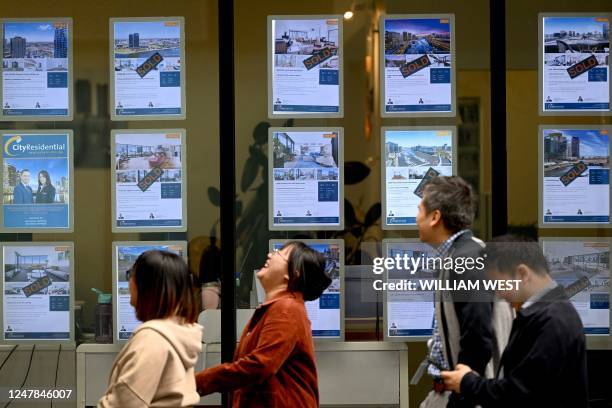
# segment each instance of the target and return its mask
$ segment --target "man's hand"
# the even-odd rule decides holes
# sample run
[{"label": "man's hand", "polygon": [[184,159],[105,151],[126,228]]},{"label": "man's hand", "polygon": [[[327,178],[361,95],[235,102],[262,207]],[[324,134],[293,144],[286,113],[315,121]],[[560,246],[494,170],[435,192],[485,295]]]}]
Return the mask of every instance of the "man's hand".
[{"label": "man's hand", "polygon": [[469,366],[462,364],[457,364],[454,371],[442,371],[441,376],[447,389],[455,392],[460,394],[460,388],[461,382],[464,376],[473,370]]}]

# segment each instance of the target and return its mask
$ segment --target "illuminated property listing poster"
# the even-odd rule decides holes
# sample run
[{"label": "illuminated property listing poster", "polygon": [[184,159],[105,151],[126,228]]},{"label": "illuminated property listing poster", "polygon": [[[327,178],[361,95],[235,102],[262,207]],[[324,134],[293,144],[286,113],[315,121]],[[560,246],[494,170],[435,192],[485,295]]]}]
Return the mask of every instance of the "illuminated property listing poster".
[{"label": "illuminated property listing poster", "polygon": [[387,117],[398,116],[453,116],[455,111],[454,104],[454,84],[455,80],[454,57],[453,15],[425,16],[408,15],[404,16],[381,16],[381,87],[383,91],[381,97],[382,115]]},{"label": "illuminated property listing poster", "polygon": [[[383,292],[385,297],[385,333],[387,339],[404,339],[408,337],[431,336],[433,331],[434,311],[434,292],[423,290],[414,291],[408,290],[387,290]],[[383,240],[383,247],[387,258],[406,257],[415,259],[434,256],[432,247],[418,241],[399,240]],[[406,280],[414,280],[416,285],[420,281],[434,279],[434,270],[429,270],[422,267],[411,271],[392,269],[385,270],[387,282],[398,284]]]},{"label": "illuminated property listing poster", "polygon": [[285,230],[342,229],[343,197],[343,179],[342,134],[341,129],[289,128],[271,128],[269,139],[270,205],[270,222],[269,226],[271,230]]},{"label": "illuminated property listing poster", "polygon": [[184,146],[185,134],[184,130],[117,130],[112,132],[113,165],[113,231],[186,231],[185,166]]},{"label": "illuminated property listing poster", "polygon": [[580,226],[586,224],[601,224],[606,227],[610,222],[610,204],[609,161],[610,127],[588,128],[547,128],[541,128],[541,157],[543,161],[541,169],[541,203],[540,212],[541,226]]},{"label": "illuminated property listing poster", "polygon": [[564,15],[540,15],[541,85],[540,104],[542,114],[566,113],[581,114],[604,112],[610,112],[610,75],[609,66],[610,44],[610,15],[579,15],[564,14]]},{"label": "illuminated property listing poster", "polygon": [[111,19],[110,25],[111,35],[111,113],[112,120],[137,119],[185,119],[185,64],[184,41],[184,20],[181,16],[170,18],[147,18]]},{"label": "illuminated property listing poster", "polygon": [[116,340],[123,341],[128,340],[134,331],[142,322],[137,319],[134,307],[130,304],[130,299],[129,282],[127,278],[127,271],[131,270],[134,263],[141,254],[150,250],[159,250],[172,252],[182,257],[186,257],[186,242],[117,242],[113,244],[113,267],[115,271],[115,279],[116,283],[114,296],[115,302],[115,326]]},{"label": "illuminated property listing poster", "polygon": [[72,267],[73,247],[71,243],[52,243],[16,244],[5,244],[2,248],[2,265],[3,341],[69,341],[73,339],[72,332]]},{"label": "illuminated property listing poster", "polygon": [[0,118],[4,120],[72,120],[72,20],[68,18],[50,18],[48,19],[10,19],[0,20],[0,29],[3,41],[1,60],[2,81],[0,87],[2,91]]},{"label": "illuminated property listing poster", "polygon": [[5,232],[68,232],[72,230],[72,134],[70,130],[50,130],[48,131],[31,131],[2,133],[2,170],[3,189],[1,230]]},{"label": "illuminated property listing poster", "polygon": [[388,127],[383,129],[382,155],[384,162],[382,175],[383,195],[383,229],[398,229],[415,228],[418,206],[423,194],[423,188],[428,181],[437,176],[449,176],[454,174],[455,164],[455,130],[451,127],[441,127],[437,128],[427,127],[416,128],[406,127]]},{"label": "illuminated property listing poster", "polygon": [[[330,285],[317,300],[305,302],[307,314],[311,324],[312,334],[315,339],[326,339],[343,340],[344,334],[343,326],[344,314],[343,310],[344,298],[343,292],[344,276],[344,242],[341,240],[300,240],[313,249],[323,254],[326,260],[326,270],[332,281]],[[277,250],[283,247],[284,242],[271,240],[270,243],[271,250]]]},{"label": "illuminated property listing poster", "polygon": [[297,16],[293,17],[281,16],[270,16],[268,20],[269,58],[269,100],[268,104],[270,117],[288,116],[327,117],[342,117],[342,20],[336,16]]},{"label": "illuminated property listing poster", "polygon": [[562,240],[542,239],[543,250],[549,264],[551,276],[556,282],[564,287],[566,293],[580,315],[586,334],[593,334],[608,335],[610,327],[609,301],[610,295],[610,242],[591,239],[562,238]]}]

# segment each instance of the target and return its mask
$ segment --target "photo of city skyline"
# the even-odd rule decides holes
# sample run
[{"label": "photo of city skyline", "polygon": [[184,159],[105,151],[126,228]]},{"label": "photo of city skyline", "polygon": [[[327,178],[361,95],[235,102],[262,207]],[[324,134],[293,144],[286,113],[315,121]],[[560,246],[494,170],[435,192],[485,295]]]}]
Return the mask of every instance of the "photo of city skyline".
[{"label": "photo of city skyline", "polygon": [[[170,57],[177,58],[181,57],[181,31],[180,20],[175,21],[135,21],[131,22],[121,21],[114,22],[114,50],[115,58],[141,58],[146,59],[158,52],[164,58]],[[176,61],[180,63],[180,59]]]},{"label": "photo of city skyline", "polygon": [[339,34],[338,23],[337,19],[288,20],[280,19],[273,21],[273,27],[275,46],[275,54],[287,54],[310,55],[324,48],[329,48],[336,52],[338,46]]},{"label": "photo of city skyline", "polygon": [[172,252],[180,256],[184,256],[182,247],[178,245],[121,245],[116,248],[118,281],[123,282],[127,282],[126,275],[126,271],[132,268],[133,264],[142,253],[151,250],[159,250]]},{"label": "photo of city skyline", "polygon": [[419,174],[424,172],[430,167],[443,166],[452,167],[452,133],[449,131],[387,131],[385,134],[385,159],[386,167],[423,167],[422,171],[412,177],[408,175],[399,174],[395,177],[402,178],[419,178]]},{"label": "photo of city skyline", "polygon": [[450,19],[429,18],[391,19],[384,20],[384,28],[385,54],[449,54],[451,49]]},{"label": "photo of city skyline", "polygon": [[[55,189],[55,195],[53,199],[53,204],[64,204],[69,202],[69,185],[68,162],[67,158],[48,158],[50,159],[25,158],[13,159],[4,157],[3,164],[3,204],[10,204],[14,205],[14,193],[15,187],[19,184],[23,184],[26,177],[30,179],[27,185],[31,190],[32,194],[32,204],[37,204],[36,199],[38,188],[38,179],[39,175],[42,171],[46,171],[49,176],[51,184]],[[22,177],[22,173],[27,170],[30,176]]]},{"label": "photo of city skyline", "polygon": [[[51,58],[64,59],[68,58],[68,46],[69,32],[67,23],[50,21],[46,22],[6,22],[3,26],[3,58],[21,59],[25,58],[36,59],[47,59]],[[44,63],[40,66],[43,70],[47,68]],[[11,65],[9,69],[15,67]]]},{"label": "photo of city skyline", "polygon": [[608,52],[610,46],[609,35],[609,22],[607,18],[593,17],[545,17],[543,26],[544,42],[544,53],[601,53]]},{"label": "photo of city skyline", "polygon": [[[544,129],[544,177],[560,177],[568,171],[572,166],[581,161],[590,167],[609,169],[609,136],[605,130],[600,131],[587,129]],[[586,172],[583,176],[587,176]]]}]

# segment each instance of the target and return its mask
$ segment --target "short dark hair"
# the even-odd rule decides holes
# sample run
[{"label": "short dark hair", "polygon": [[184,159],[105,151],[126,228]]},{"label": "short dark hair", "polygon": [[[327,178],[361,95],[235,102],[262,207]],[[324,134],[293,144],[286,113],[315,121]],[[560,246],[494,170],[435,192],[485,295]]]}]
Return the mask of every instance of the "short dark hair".
[{"label": "short dark hair", "polygon": [[445,227],[449,230],[454,233],[470,227],[473,221],[475,209],[475,197],[471,186],[463,179],[457,176],[439,176],[434,178],[426,184],[424,188],[423,203],[428,214],[436,210],[440,211],[442,220]]},{"label": "short dark hair", "polygon": [[187,323],[193,323],[197,321],[199,310],[198,296],[196,294],[195,278],[189,271],[187,264],[180,256],[172,252],[157,250],[150,250],[141,254],[137,259],[132,268],[132,274],[137,288],[136,317],[143,322],[154,319],[161,319],[176,316],[184,318]]},{"label": "short dark hair", "polygon": [[282,249],[289,247],[292,248],[288,258],[288,273],[289,277],[288,288],[289,292],[301,292],[304,296],[304,300],[316,300],[331,283],[331,279],[326,272],[326,260],[324,255],[308,246],[304,243],[300,241],[289,241],[283,245]]},{"label": "short dark hair", "polygon": [[501,273],[512,274],[520,264],[524,264],[534,271],[535,274],[542,275],[549,274],[549,268],[548,263],[538,243],[533,239],[523,236],[509,234],[497,237],[488,243],[484,251],[486,258],[486,269],[495,269]]}]

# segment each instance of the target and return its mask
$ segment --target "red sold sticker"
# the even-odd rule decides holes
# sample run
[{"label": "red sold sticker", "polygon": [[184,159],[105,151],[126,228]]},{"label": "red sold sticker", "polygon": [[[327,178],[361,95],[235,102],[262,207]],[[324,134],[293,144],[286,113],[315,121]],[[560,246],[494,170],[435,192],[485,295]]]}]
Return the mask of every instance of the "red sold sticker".
[{"label": "red sold sticker", "polygon": [[587,58],[568,68],[567,67],[567,71],[571,79],[573,79],[587,72],[599,64],[597,59],[593,54]]},{"label": "red sold sticker", "polygon": [[427,55],[424,55],[412,61],[405,64],[400,67],[400,71],[404,78],[405,78],[431,65],[431,62]]}]

